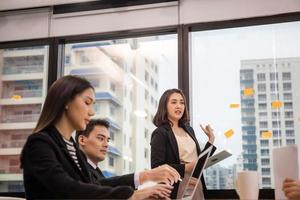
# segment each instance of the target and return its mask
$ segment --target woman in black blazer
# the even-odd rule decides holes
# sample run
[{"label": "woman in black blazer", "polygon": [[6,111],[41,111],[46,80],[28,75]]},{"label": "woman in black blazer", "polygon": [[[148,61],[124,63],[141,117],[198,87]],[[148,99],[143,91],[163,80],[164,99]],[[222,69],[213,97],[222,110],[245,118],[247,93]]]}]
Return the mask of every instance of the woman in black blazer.
[{"label": "woman in black blazer", "polygon": [[[170,89],[165,91],[160,99],[158,109],[152,123],[158,127],[152,132],[151,143],[151,167],[154,168],[163,164],[167,164],[176,169],[184,179],[185,174],[190,174],[194,167],[197,158],[201,151],[201,150],[192,127],[188,125],[189,119],[185,97],[182,91],[178,89]],[[214,141],[214,135],[213,131],[209,125],[204,128],[200,125],[202,129],[210,140],[205,144],[204,150],[212,145]],[[175,183],[173,191],[172,189],[171,198],[176,199],[179,187],[179,183]],[[202,185],[204,190],[206,190],[205,184],[203,176],[201,176]],[[213,146],[211,156],[216,149],[217,148]],[[180,190],[185,186],[181,185]]]},{"label": "woman in black blazer", "polygon": [[77,76],[68,75],[59,79],[50,87],[39,119],[33,133],[27,140],[21,154],[21,165],[23,172],[26,199],[144,199],[152,196],[163,197],[169,193],[169,188],[167,186],[159,185],[149,189],[134,191],[132,187],[128,186],[123,186],[113,187],[93,184],[85,160],[78,147],[70,135],[76,130],[85,130],[86,126],[89,122],[92,115],[94,115],[93,105],[95,101],[95,94],[92,85],[86,80]]}]

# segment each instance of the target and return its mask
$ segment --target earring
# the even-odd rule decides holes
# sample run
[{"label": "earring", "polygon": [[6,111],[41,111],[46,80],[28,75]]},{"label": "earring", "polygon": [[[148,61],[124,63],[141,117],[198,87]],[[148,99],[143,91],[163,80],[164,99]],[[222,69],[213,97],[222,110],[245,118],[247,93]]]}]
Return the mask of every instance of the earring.
[{"label": "earring", "polygon": [[69,110],[67,109],[69,108],[67,104],[65,107],[66,110]]}]

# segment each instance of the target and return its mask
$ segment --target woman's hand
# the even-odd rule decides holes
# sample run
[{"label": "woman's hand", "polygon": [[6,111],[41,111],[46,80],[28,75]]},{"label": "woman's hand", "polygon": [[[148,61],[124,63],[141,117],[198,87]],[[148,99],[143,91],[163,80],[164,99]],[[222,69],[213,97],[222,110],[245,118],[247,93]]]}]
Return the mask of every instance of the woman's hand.
[{"label": "woman's hand", "polygon": [[285,194],[286,197],[291,200],[299,200],[300,198],[300,181],[295,180],[291,179],[285,179],[283,183],[283,187],[282,189]]},{"label": "woman's hand", "polygon": [[137,189],[129,199],[130,200],[134,200],[151,199],[165,199],[169,200],[170,198],[171,191],[173,188],[174,187],[166,184],[157,184],[157,185],[147,188],[138,190]]},{"label": "woman's hand", "polygon": [[179,173],[172,167],[166,164],[165,164],[163,165],[162,165],[153,169],[140,172],[140,183],[142,184],[147,181],[151,181],[164,183],[167,184],[172,185],[175,183],[177,183],[180,177]]},{"label": "woman's hand", "polygon": [[202,129],[207,136],[208,136],[209,140],[208,143],[209,141],[212,145],[214,143],[215,137],[213,131],[213,130],[210,125],[205,126],[205,128],[200,124],[201,129]]}]

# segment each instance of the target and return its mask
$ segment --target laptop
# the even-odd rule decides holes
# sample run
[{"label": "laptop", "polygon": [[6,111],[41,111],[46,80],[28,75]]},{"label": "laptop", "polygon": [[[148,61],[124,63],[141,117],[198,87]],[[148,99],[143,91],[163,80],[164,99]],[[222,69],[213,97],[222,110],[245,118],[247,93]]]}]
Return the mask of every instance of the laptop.
[{"label": "laptop", "polygon": [[[178,197],[176,198],[187,200],[191,200],[195,194],[195,192],[199,184],[200,181],[201,183],[201,176],[203,172],[205,166],[207,162],[213,148],[213,146],[210,146],[210,147],[203,151],[201,153],[198,157],[197,163],[196,164],[190,176],[187,184],[184,189],[183,193]],[[204,197],[203,198],[204,200]]]}]

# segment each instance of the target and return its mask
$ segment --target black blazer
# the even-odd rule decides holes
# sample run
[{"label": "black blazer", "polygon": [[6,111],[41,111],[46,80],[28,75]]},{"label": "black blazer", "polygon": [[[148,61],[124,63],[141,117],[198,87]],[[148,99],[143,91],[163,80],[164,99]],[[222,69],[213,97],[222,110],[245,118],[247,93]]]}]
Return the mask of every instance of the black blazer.
[{"label": "black blazer", "polygon": [[[168,164],[177,170],[181,177],[184,177],[185,169],[185,164],[180,164],[179,152],[178,147],[177,141],[173,132],[169,124],[164,124],[153,131],[151,138],[151,168],[154,168],[164,164]],[[189,134],[196,144],[197,154],[198,156],[201,152],[201,150],[192,127],[188,125],[183,125],[182,128]],[[175,184],[171,194],[171,199],[176,199],[179,185],[179,182]],[[204,179],[202,174],[201,178],[203,189],[206,190]],[[211,146],[211,145],[208,141],[204,148],[204,150]],[[216,149],[214,145],[211,154],[212,155]]]},{"label": "black blazer", "polygon": [[113,187],[120,186],[129,186],[133,188],[135,188],[134,181],[134,174],[130,174],[121,176],[117,176],[108,178],[105,178],[101,170],[98,171],[95,169],[89,164],[87,164],[88,166],[88,170],[90,171],[92,182],[96,184],[104,185]]},{"label": "black blazer", "polygon": [[133,193],[133,189],[128,186],[122,186],[113,188],[108,186],[100,186],[92,183],[85,159],[80,152],[78,146],[74,143],[81,171],[77,166],[68,151],[61,135],[55,127],[52,126],[40,132],[31,134],[28,138],[21,153],[21,166],[23,169],[24,185],[25,187],[26,199],[77,199],[106,199],[110,198],[117,199],[128,199]]}]

